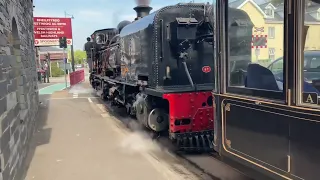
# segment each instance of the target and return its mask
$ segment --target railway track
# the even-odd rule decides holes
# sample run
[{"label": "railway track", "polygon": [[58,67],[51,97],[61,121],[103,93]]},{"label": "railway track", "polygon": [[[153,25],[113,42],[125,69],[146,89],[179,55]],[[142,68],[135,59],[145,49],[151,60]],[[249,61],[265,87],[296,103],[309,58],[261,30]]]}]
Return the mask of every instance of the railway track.
[{"label": "railway track", "polygon": [[[253,180],[240,172],[225,164],[220,161],[215,153],[197,154],[184,153],[177,150],[174,144],[168,139],[167,134],[156,135],[153,133],[138,125],[137,120],[127,115],[125,108],[117,107],[110,105],[112,104],[101,99],[97,99],[100,104],[104,105],[105,109],[113,116],[118,120],[119,126],[123,127],[132,132],[142,133],[152,140],[157,142],[161,148],[179,159],[180,163],[191,172],[193,173],[201,179],[208,180]],[[169,157],[164,157],[161,155],[169,164],[172,159],[169,155]],[[99,96],[99,93],[96,94]]]}]

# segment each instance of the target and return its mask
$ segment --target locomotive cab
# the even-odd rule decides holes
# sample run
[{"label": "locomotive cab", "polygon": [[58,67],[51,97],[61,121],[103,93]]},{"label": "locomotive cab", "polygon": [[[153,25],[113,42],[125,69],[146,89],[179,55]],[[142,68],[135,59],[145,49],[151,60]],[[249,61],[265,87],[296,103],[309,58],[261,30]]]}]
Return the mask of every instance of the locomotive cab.
[{"label": "locomotive cab", "polygon": [[104,74],[108,73],[104,71],[104,67],[105,65],[103,61],[106,57],[105,54],[101,53],[102,50],[106,48],[107,44],[117,33],[116,28],[107,28],[109,29],[104,29],[96,30],[96,31],[92,33],[91,38],[94,44],[94,48],[92,48],[92,56],[93,70],[90,75],[90,81],[93,87],[96,88],[101,85],[100,79],[97,78],[96,75],[100,75],[102,73],[106,73]]}]

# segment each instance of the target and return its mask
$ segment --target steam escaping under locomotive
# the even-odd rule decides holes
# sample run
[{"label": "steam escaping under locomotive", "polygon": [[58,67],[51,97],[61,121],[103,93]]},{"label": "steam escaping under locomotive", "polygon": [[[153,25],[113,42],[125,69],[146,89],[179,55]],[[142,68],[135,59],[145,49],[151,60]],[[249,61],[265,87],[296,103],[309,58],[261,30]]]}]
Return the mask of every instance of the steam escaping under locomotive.
[{"label": "steam escaping under locomotive", "polygon": [[[152,8],[148,6],[138,6],[133,9],[137,12],[137,17],[133,22],[127,21],[120,22],[116,28],[105,29],[96,31],[91,35],[96,45],[93,50],[93,70],[90,76],[90,82],[93,88],[102,91],[101,97],[105,100],[111,101],[113,105],[125,107],[128,114],[135,117],[140,124],[157,133],[164,132],[169,132],[169,138],[176,143],[181,150],[188,151],[213,151],[213,145],[214,115],[213,113],[214,103],[211,92],[215,86],[214,41],[213,37],[214,29],[211,22],[213,14],[212,6],[200,3],[181,3],[164,7],[150,14]],[[253,26],[247,24],[244,28],[251,32]],[[251,56],[251,46],[249,46],[249,52],[244,52],[244,56]],[[244,33],[244,40],[251,42],[251,35],[247,37]],[[233,19],[235,23],[228,26],[240,25]],[[240,59],[246,62],[252,59]],[[233,10],[237,12],[242,10]]]}]

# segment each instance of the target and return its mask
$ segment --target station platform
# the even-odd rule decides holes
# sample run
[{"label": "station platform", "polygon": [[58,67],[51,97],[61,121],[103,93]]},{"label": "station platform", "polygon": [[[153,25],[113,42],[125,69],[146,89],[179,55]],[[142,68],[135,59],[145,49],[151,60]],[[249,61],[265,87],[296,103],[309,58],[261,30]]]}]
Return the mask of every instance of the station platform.
[{"label": "station platform", "polygon": [[55,92],[52,94],[40,95],[39,119],[36,132],[31,143],[28,157],[29,165],[25,178],[27,180],[118,180],[183,180],[192,180],[203,179],[183,166],[176,157],[172,156],[152,141],[147,136],[130,132],[123,127],[108,111],[100,101],[87,83],[83,83],[74,88]]}]

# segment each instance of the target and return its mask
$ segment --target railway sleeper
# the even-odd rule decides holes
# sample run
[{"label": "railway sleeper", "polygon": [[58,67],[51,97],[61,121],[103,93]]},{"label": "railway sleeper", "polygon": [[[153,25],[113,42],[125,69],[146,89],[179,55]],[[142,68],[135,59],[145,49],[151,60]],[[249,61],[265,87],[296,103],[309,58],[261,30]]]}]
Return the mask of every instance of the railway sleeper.
[{"label": "railway sleeper", "polygon": [[206,130],[208,131],[193,132],[179,133],[175,133],[175,140],[177,147],[179,151],[190,152],[195,152],[199,153],[212,152],[213,150],[213,137],[214,135],[213,130]]}]

